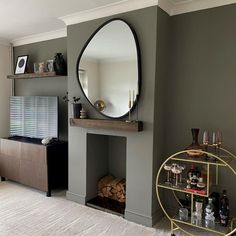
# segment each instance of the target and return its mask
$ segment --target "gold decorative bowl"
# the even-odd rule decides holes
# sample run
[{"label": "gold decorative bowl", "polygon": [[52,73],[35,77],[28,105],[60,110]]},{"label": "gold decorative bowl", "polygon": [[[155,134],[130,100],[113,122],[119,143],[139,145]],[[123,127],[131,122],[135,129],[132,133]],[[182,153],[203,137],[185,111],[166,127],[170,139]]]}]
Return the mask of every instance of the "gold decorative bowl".
[{"label": "gold decorative bowl", "polygon": [[106,105],[104,101],[102,100],[98,100],[94,103],[94,107],[95,106],[97,110],[102,111],[106,108]]}]

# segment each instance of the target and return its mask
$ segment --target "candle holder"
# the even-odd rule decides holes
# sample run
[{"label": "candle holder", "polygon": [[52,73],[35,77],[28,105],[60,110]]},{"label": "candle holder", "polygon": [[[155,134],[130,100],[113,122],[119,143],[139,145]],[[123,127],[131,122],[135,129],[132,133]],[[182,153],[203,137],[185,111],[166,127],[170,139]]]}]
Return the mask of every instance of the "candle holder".
[{"label": "candle holder", "polygon": [[[132,99],[131,96],[131,90],[129,90],[129,96],[128,109],[129,107],[128,116],[128,120],[125,121],[128,122],[135,122],[139,120],[131,120],[131,110],[135,103],[135,90],[132,90]],[[137,101],[137,96],[138,96],[136,93],[136,103]],[[138,114],[137,117],[138,119]],[[137,109],[138,111],[138,108]]]},{"label": "candle holder", "polygon": [[136,120],[138,123],[138,94],[136,94]]},{"label": "candle holder", "polygon": [[125,121],[127,122],[131,122],[131,100],[129,100],[129,106],[128,104],[129,109],[128,116],[128,120]]}]

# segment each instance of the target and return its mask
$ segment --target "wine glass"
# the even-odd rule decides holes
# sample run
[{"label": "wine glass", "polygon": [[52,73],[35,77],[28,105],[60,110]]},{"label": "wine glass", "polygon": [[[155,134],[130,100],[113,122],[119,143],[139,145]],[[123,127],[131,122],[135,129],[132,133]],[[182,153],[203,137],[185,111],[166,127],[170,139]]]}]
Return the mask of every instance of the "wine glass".
[{"label": "wine glass", "polygon": [[172,165],[171,164],[167,165],[169,164],[164,164],[164,170],[168,171],[167,172],[167,179],[165,183],[168,185],[171,185],[170,177],[170,173]]},{"label": "wine glass", "polygon": [[222,143],[222,135],[221,131],[218,130],[216,133],[216,142],[218,149],[218,156],[220,156],[220,147]]},{"label": "wine glass", "polygon": [[179,165],[174,163],[174,165],[173,163],[171,169],[172,173],[176,174],[175,175],[175,185],[177,188],[179,184],[178,183],[178,178],[181,173],[182,173],[182,169]]},{"label": "wine glass", "polygon": [[213,131],[212,136],[212,143],[215,147],[217,144],[217,140],[216,133],[217,132]]},{"label": "wine glass", "polygon": [[[209,143],[209,133],[206,129],[203,134],[203,144],[205,148],[206,153],[207,152]],[[207,159],[207,154],[205,154],[205,155]]]},{"label": "wine glass", "polygon": [[216,131],[213,132],[213,144],[215,148],[215,151],[216,155],[220,156],[220,147],[222,143],[222,136],[221,131],[217,130],[219,131],[214,132]]},{"label": "wine glass", "polygon": [[[212,143],[214,147],[214,151],[216,155],[217,144],[218,146],[217,141],[217,132],[213,131],[212,138]],[[214,159],[215,159],[215,158],[214,157]]]}]

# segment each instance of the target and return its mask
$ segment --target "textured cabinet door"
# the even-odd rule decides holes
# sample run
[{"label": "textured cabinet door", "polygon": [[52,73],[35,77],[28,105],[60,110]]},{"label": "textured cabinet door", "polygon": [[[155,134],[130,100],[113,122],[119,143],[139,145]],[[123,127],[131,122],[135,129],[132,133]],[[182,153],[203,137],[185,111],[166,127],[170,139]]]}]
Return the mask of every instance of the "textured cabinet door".
[{"label": "textured cabinet door", "polygon": [[44,146],[45,145],[24,142],[11,140],[2,138],[0,141],[0,176],[32,187],[46,192],[49,197],[51,194],[51,189],[56,188],[67,188],[68,184],[68,144],[65,142],[60,142],[55,144]]},{"label": "textured cabinet door", "polygon": [[0,175],[13,180],[18,181],[19,177],[20,156],[20,149],[21,151],[20,143],[12,140],[2,139],[0,141],[1,145],[0,146],[1,150],[0,167]]},{"label": "textured cabinet door", "polygon": [[48,187],[47,166],[47,147],[41,145],[25,143],[22,142],[21,145],[20,169],[20,177],[19,181],[24,184],[37,188],[44,191],[47,191]]},{"label": "textured cabinet door", "polygon": [[1,153],[8,156],[13,156],[19,159],[20,155],[21,145],[21,143],[17,141],[6,139],[0,139],[1,147],[0,145],[1,149]]}]

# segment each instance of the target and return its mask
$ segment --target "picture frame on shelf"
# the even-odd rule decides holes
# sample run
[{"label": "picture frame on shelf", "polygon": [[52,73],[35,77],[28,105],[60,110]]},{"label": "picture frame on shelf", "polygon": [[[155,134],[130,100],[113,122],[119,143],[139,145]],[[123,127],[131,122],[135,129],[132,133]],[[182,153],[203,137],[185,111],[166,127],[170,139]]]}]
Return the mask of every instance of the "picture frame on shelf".
[{"label": "picture frame on shelf", "polygon": [[15,74],[23,74],[25,73],[28,60],[28,57],[30,56],[26,55],[20,55],[22,56],[18,56],[17,59],[15,70]]}]

